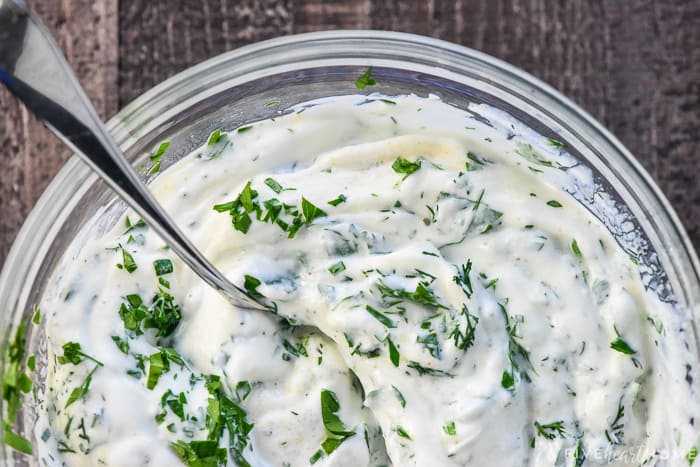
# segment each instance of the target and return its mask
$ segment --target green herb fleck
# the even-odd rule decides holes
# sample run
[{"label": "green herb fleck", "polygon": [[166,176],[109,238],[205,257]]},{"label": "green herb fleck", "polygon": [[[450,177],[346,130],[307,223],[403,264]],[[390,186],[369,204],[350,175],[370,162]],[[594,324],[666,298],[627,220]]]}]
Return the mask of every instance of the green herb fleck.
[{"label": "green herb fleck", "polygon": [[188,467],[210,467],[225,466],[227,457],[225,448],[219,448],[219,442],[213,440],[193,441],[187,442],[179,440],[179,441],[170,443],[170,447],[180,460]]},{"label": "green herb fleck", "polygon": [[399,389],[396,386],[392,385],[393,390],[402,408],[406,408],[406,401],[403,395]]},{"label": "green herb fleck", "polygon": [[421,168],[421,160],[416,160],[415,163],[401,157],[399,157],[393,162],[392,167],[393,171],[400,174],[406,174],[403,178],[405,180],[408,176],[417,171]]},{"label": "green herb fleck", "polygon": [[250,275],[245,274],[244,279],[244,287],[250,296],[256,298],[260,298],[264,296],[256,289],[263,283],[260,280]]},{"label": "green herb fleck", "polygon": [[408,440],[412,440],[412,438],[409,434],[403,427],[399,426],[393,428],[397,435],[403,438]]},{"label": "green herb fleck", "polygon": [[631,346],[619,336],[610,344],[610,348],[615,350],[626,355],[633,355],[637,353]]},{"label": "green herb fleck", "polygon": [[386,339],[388,344],[390,360],[395,367],[398,367],[400,362],[400,354],[397,347],[388,335],[387,335]]},{"label": "green herb fleck", "polygon": [[99,366],[103,366],[104,364],[89,355],[84,353],[81,348],[80,344],[76,342],[67,342],[62,346],[64,354],[58,357],[58,363],[63,364],[71,363],[76,366],[86,359],[90,360],[94,362]]},{"label": "green herb fleck", "polygon": [[368,86],[372,86],[376,85],[376,81],[372,77],[372,68],[370,65],[366,70],[355,82],[356,87],[359,89],[364,89]]},{"label": "green herb fleck", "polygon": [[434,291],[430,288],[430,284],[426,281],[419,282],[414,292],[402,289],[395,289],[386,285],[383,281],[378,281],[377,286],[384,299],[389,298],[393,298],[406,299],[425,306],[437,309],[446,309],[448,308],[440,303]]},{"label": "green herb fleck", "polygon": [[558,208],[560,208],[564,206],[559,202],[555,200],[548,200],[546,204],[551,207]]},{"label": "green herb fleck", "polygon": [[537,431],[537,435],[546,439],[551,440],[558,436],[564,439],[566,433],[563,420],[547,424],[541,424],[537,421],[534,422],[534,425]]},{"label": "green herb fleck", "polygon": [[172,273],[174,269],[172,261],[169,259],[156,259],[153,263],[156,276],[160,276]]},{"label": "green herb fleck", "polygon": [[386,327],[389,328],[395,328],[396,324],[392,320],[382,313],[368,305],[366,305],[366,311]]},{"label": "green herb fleck", "polygon": [[341,261],[334,264],[330,267],[329,266],[328,270],[331,274],[335,276],[341,272],[346,270],[346,267],[343,261]]},{"label": "green herb fleck", "polygon": [[155,174],[160,170],[161,166],[161,161],[162,157],[165,153],[171,143],[169,142],[164,142],[159,145],[157,150],[150,156],[150,161],[155,163],[154,164],[148,173],[149,176]]},{"label": "green herb fleck", "polygon": [[453,277],[453,281],[461,287],[467,298],[471,298],[473,291],[471,281],[469,276],[472,266],[471,260],[467,260],[467,262],[463,265],[459,266],[457,274]]},{"label": "green herb fleck", "polygon": [[281,184],[280,184],[275,180],[269,177],[264,180],[265,184],[273,191],[277,194],[281,193],[284,189]]},{"label": "green herb fleck", "polygon": [[117,264],[117,268],[126,270],[129,273],[133,273],[138,267],[132,255],[125,249],[120,245],[116,248],[122,251],[122,263]]},{"label": "green herb fleck", "polygon": [[475,341],[476,327],[479,321],[478,317],[470,313],[466,305],[463,304],[461,314],[464,318],[464,321],[460,327],[460,323],[455,324],[448,336],[448,339],[452,339],[456,348],[466,352],[471,347],[472,347]]},{"label": "green herb fleck", "polygon": [[327,216],[327,213],[316,206],[307,200],[306,198],[302,197],[302,212],[306,220],[306,224],[310,224],[314,219]]},{"label": "green herb fleck", "polygon": [[624,434],[624,424],[623,420],[625,412],[622,397],[619,402],[616,414],[612,422],[610,423],[609,428],[605,430],[605,435],[610,444],[615,445],[621,445]]},{"label": "green herb fleck", "polygon": [[550,161],[541,157],[531,144],[518,143],[515,152],[522,157],[531,162],[540,165],[548,167],[552,167],[553,163]]},{"label": "green herb fleck", "polygon": [[330,201],[328,201],[328,204],[333,206],[335,207],[347,201],[347,197],[343,194],[339,194],[338,197]]},{"label": "green herb fleck", "polygon": [[115,335],[111,336],[111,337],[121,352],[128,355],[129,351],[129,345],[127,340]]},{"label": "green herb fleck", "polygon": [[79,387],[73,389],[67,401],[65,406],[66,408],[78,400],[83,398],[87,395],[92,379],[94,373],[100,366],[95,366],[83,381]]},{"label": "green herb fleck", "polygon": [[346,440],[355,435],[355,430],[350,430],[346,428],[344,424],[337,415],[340,407],[336,394],[332,391],[325,389],[321,391],[321,411],[323,423],[327,433],[327,437],[321,444],[322,451],[318,451],[311,457],[310,462],[313,463],[320,459],[324,454],[329,455],[336,449]]},{"label": "green herb fleck", "polygon": [[456,427],[454,421],[451,421],[444,426],[443,427],[443,431],[449,436],[455,436],[456,434]]},{"label": "green herb fleck", "polygon": [[451,378],[455,376],[450,373],[445,371],[424,366],[414,361],[410,361],[407,366],[412,369],[416,371],[420,376],[426,375],[436,377],[449,377]]},{"label": "green herb fleck", "polygon": [[580,259],[583,257],[582,253],[578,245],[576,240],[574,239],[571,244],[571,249],[575,256]]},{"label": "green herb fleck", "polygon": [[221,129],[217,129],[211,133],[208,139],[207,146],[211,146],[217,143],[223,138],[226,136],[225,133],[222,133]]},{"label": "green herb fleck", "polygon": [[501,383],[502,387],[508,390],[511,390],[514,386],[514,379],[511,373],[507,371],[504,371],[502,375]]}]

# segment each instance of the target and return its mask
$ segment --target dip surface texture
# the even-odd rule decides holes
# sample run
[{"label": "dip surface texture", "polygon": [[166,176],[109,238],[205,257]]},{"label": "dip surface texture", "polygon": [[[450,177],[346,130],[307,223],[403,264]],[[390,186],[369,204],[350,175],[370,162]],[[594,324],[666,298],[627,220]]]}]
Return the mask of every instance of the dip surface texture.
[{"label": "dip surface texture", "polygon": [[226,133],[215,132],[206,145],[165,171],[152,185],[153,192],[208,258],[239,286],[276,304],[277,314],[238,310],[194,276],[134,214],[120,221],[112,232],[86,245],[64,270],[51,300],[44,304],[50,365],[37,432],[41,457],[49,465],[88,466],[238,465],[269,466],[483,466],[684,465],[698,443],[699,401],[691,380],[696,376],[692,353],[685,349],[686,325],[672,305],[662,303],[642,287],[638,267],[602,224],[570,195],[572,174],[586,180],[585,172],[557,143],[540,137],[535,143],[488,125],[435,98],[344,96],[314,102],[284,116]]}]

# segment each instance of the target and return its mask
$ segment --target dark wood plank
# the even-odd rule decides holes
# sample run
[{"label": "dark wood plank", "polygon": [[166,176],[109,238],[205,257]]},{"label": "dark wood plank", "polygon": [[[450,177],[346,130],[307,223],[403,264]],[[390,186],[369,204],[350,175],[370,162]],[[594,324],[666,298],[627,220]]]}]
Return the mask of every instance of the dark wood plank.
[{"label": "dark wood plank", "polygon": [[288,0],[202,0],[195,1],[179,0],[169,1],[132,0],[119,2],[120,39],[119,54],[119,99],[123,106],[151,87],[178,72],[201,61],[245,44],[292,32],[292,20],[291,5]]},{"label": "dark wood plank", "polygon": [[[19,228],[41,193],[69,155],[64,146],[10,96],[4,88],[0,90],[0,169],[0,266],[2,265]],[[109,117],[116,112],[118,103],[115,90],[117,83],[117,15],[115,2],[108,0],[38,0],[32,3],[57,38],[69,61],[76,70],[83,85],[102,117]]]},{"label": "dark wood plank", "polygon": [[316,0],[307,0],[294,3],[293,13],[293,33],[299,33],[324,30],[349,29],[369,29],[371,25],[372,4],[371,0],[352,0],[338,1]]}]

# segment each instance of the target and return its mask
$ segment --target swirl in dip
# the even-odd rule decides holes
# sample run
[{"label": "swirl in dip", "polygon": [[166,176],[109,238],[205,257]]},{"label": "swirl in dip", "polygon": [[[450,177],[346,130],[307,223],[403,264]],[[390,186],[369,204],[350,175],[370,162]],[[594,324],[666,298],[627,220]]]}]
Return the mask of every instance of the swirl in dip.
[{"label": "swirl in dip", "polygon": [[275,304],[277,314],[236,309],[205,285],[133,214],[120,220],[112,232],[84,246],[63,272],[44,308],[50,366],[36,433],[40,458],[49,466],[131,465],[376,466],[476,466],[687,465],[698,445],[699,398],[692,384],[696,369],[685,346],[687,325],[678,311],[644,288],[636,262],[621,248],[606,228],[570,194],[592,176],[555,141],[514,135],[514,128],[494,128],[433,97],[338,96],[299,106],[288,114],[227,133],[216,131],[206,145],[169,168],[151,184],[154,194],[205,254],[240,287]]}]

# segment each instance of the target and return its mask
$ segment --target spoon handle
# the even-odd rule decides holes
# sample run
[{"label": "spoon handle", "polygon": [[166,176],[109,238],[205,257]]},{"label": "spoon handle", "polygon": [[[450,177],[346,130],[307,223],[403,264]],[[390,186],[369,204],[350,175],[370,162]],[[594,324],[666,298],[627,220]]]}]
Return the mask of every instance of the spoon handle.
[{"label": "spoon handle", "polygon": [[0,0],[0,79],[14,95],[52,131],[90,166],[171,248],[185,263],[207,283],[227,296],[235,306],[258,309],[264,308],[224,277],[198,250],[182,233],[160,206],[137,176],[104,126],[58,47],[36,13],[22,0]]}]

